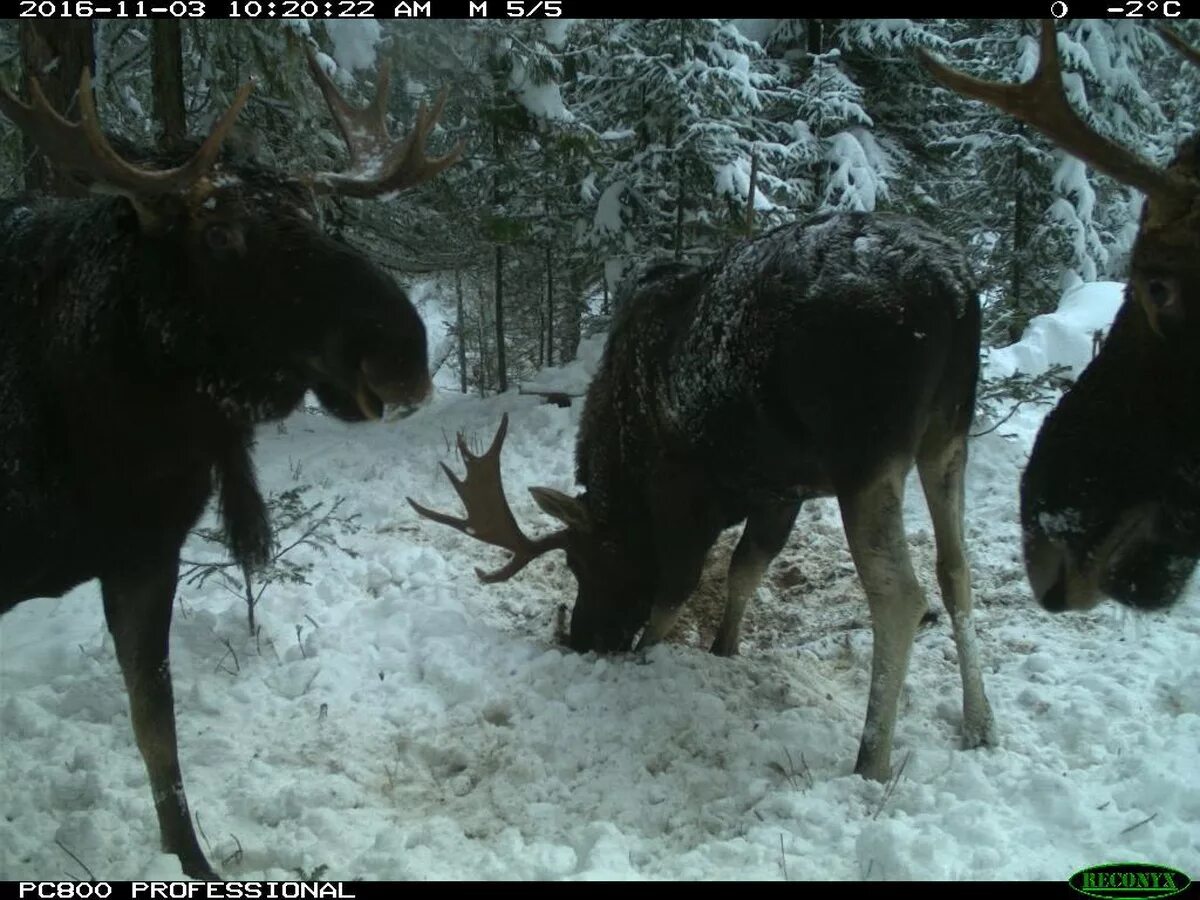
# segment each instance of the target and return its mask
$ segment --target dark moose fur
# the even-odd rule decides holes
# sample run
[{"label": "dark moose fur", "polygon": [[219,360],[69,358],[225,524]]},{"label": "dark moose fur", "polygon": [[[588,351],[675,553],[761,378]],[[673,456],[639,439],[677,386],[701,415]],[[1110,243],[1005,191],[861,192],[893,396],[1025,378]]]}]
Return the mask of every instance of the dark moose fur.
[{"label": "dark moose fur", "polygon": [[[1186,139],[1165,167],[1095,131],[1074,108],[1065,84],[1055,20],[1041,21],[1037,65],[1029,79],[1013,84],[981,80],[947,65],[918,49],[920,64],[941,84],[957,94],[985,103],[1031,127],[1080,161],[1146,197],[1131,256],[1125,300],[1099,353],[1043,423],[1021,482],[1021,515],[1026,570],[1033,593],[1045,609],[1055,612],[1090,609],[1107,595],[1128,606],[1143,609],[1164,608],[1177,602],[1200,557],[1200,423],[1194,401],[1200,393],[1200,314],[1195,293],[1200,274],[1200,134]],[[1161,23],[1148,32],[1192,66],[1200,66],[1200,50],[1172,27]]]},{"label": "dark moose fur", "polygon": [[[1048,416],[1038,436],[1021,485],[1021,510],[1031,582],[1043,606],[1054,612],[1088,607],[1104,594],[1134,608],[1164,608],[1177,602],[1200,557],[1200,417],[1196,400],[1200,395],[1200,332],[1200,200],[1171,215],[1154,199],[1147,201],[1131,257],[1131,272],[1123,303],[1098,355]],[[1200,135],[1184,142],[1170,167],[1200,184]]]},{"label": "dark moose fur", "polygon": [[965,431],[972,415],[978,366],[979,312],[969,273],[958,249],[915,219],[883,214],[829,213],[779,228],[741,245],[708,267],[668,266],[649,270],[615,319],[602,362],[588,393],[577,442],[577,474],[592,530],[569,560],[584,571],[570,629],[575,649],[622,649],[647,620],[654,597],[681,604],[695,585],[705,556],[721,531],[765,510],[778,518],[780,548],[802,499],[853,491],[872,479],[886,462],[915,455],[930,416],[955,432]]},{"label": "dark moose fur", "polygon": [[747,522],[731,561],[725,617],[712,646],[715,653],[736,654],[742,612],[772,558],[783,548],[804,499],[836,494],[854,560],[870,603],[874,636],[872,683],[856,771],[875,779],[887,779],[895,714],[915,631],[928,606],[911,567],[901,509],[906,477],[916,462],[934,523],[941,593],[951,616],[964,685],[964,733],[968,747],[994,742],[994,725],[984,690],[971,609],[970,574],[962,544],[963,480],[978,371],[981,310],[962,250],[917,220],[892,214],[825,213],[742,242],[705,267],[674,263],[651,267],[623,291],[604,354],[587,396],[576,447],[576,478],[585,490],[575,498],[547,488],[533,488],[535,501],[567,528],[533,541],[518,532],[499,486],[499,453],[507,423],[483,458],[464,451],[468,482],[454,481],[469,513],[465,520],[415,504],[418,513],[514,552],[508,566],[483,578],[503,581],[539,554],[562,548],[578,585],[568,640],[576,651],[628,649],[641,628],[640,647],[663,639],[698,581],[705,557],[724,528]]},{"label": "dark moose fur", "polygon": [[72,200],[27,199],[0,204],[0,613],[31,597],[56,596],[89,579],[100,578],[106,615],[129,687],[135,731],[148,766],[166,851],[177,853],[189,875],[214,877],[192,831],[177,761],[167,644],[181,544],[219,484],[219,507],[236,559],[252,566],[266,557],[271,539],[266,507],[256,484],[250,453],[254,425],[290,414],[310,388],[330,411],[347,421],[365,419],[360,396],[374,413],[385,402],[419,404],[429,392],[424,325],[402,289],[360,254],[320,232],[313,195],[300,182],[251,165],[226,166],[211,171],[202,203],[174,195],[138,204],[117,196]]}]

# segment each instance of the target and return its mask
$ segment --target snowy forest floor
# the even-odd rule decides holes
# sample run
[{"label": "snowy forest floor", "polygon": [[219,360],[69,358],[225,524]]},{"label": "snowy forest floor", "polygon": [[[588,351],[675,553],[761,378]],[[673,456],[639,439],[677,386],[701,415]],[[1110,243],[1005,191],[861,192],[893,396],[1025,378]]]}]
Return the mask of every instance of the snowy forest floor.
[{"label": "snowy forest floor", "polygon": [[[1065,879],[1080,867],[1116,860],[1149,860],[1200,875],[1200,589],[1168,614],[1133,615],[1109,602],[1089,614],[1051,616],[1036,607],[1023,580],[1016,486],[1045,407],[1027,409],[971,446],[966,520],[986,683],[1002,737],[997,749],[960,750],[961,688],[947,616],[920,630],[903,696],[892,764],[902,772],[893,787],[866,782],[852,773],[867,695],[871,641],[868,615],[832,499],[809,503],[747,616],[740,658],[719,659],[705,653],[721,611],[723,570],[737,530],[715,548],[704,582],[671,641],[650,651],[606,658],[570,653],[555,640],[575,589],[560,553],[542,559],[508,584],[481,585],[472,567],[499,565],[503,554],[415,516],[404,496],[447,510],[459,507],[436,463],[460,467],[451,447],[456,429],[484,446],[505,410],[512,420],[503,462],[510,501],[529,532],[551,528],[523,488],[537,483],[571,491],[578,405],[563,410],[514,393],[486,401],[443,392],[434,404],[402,422],[352,428],[309,410],[261,431],[256,454],[265,491],[306,487],[305,501],[345,499],[338,514],[360,516],[325,555],[300,546],[288,558],[313,565],[305,583],[272,583],[261,600],[258,637],[248,635],[244,602],[214,579],[201,588],[181,585],[171,640],[181,749],[187,789],[211,859],[226,878],[435,879]],[[151,799],[128,721],[127,702],[94,582],[60,598],[26,602],[0,622],[0,879],[87,877],[59,843],[102,878],[180,877],[177,861],[160,853]],[[929,521],[914,481],[905,502],[914,561],[934,609],[940,610]],[[581,361],[542,379],[578,389],[600,349],[594,340]],[[1066,316],[1046,320],[1083,342],[1091,339]],[[201,558],[212,549],[197,539],[184,555]]]}]

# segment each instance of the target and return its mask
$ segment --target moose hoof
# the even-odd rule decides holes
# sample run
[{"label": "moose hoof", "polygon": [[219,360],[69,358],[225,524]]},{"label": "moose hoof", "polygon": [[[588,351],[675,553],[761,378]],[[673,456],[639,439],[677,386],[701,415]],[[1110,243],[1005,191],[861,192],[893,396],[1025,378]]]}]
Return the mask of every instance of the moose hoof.
[{"label": "moose hoof", "polygon": [[730,657],[738,655],[738,641],[736,638],[731,640],[724,638],[719,634],[711,646],[711,654],[724,657]]},{"label": "moose hoof", "polygon": [[189,877],[197,880],[218,882],[223,880],[204,858],[200,857],[199,859],[181,859],[181,866],[184,873]]},{"label": "moose hoof", "polygon": [[880,753],[876,749],[864,744],[860,748],[855,767],[854,772],[865,779],[885,783],[889,781],[892,775],[890,760],[890,753]]},{"label": "moose hoof", "polygon": [[999,744],[997,731],[994,719],[989,708],[985,716],[976,722],[966,719],[964,723],[962,746],[967,750],[982,747],[995,747]]},{"label": "moose hoof", "polygon": [[891,772],[890,765],[865,765],[857,765],[854,773],[867,780],[883,783],[887,783],[891,777]]}]

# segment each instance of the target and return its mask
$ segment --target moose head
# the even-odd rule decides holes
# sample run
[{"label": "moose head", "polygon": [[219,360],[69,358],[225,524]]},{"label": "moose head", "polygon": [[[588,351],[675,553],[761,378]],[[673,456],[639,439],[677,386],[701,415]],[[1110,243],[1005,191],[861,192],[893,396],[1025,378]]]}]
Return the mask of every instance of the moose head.
[{"label": "moose head", "polygon": [[424,325],[402,289],[358,252],[321,232],[316,199],[320,194],[364,198],[396,194],[437,175],[461,157],[462,144],[440,158],[428,159],[423,148],[444,104],[444,92],[430,111],[422,103],[414,129],[402,140],[390,138],[386,124],[388,68],[380,68],[374,101],[361,110],[346,101],[309,49],[308,64],[349,149],[349,170],[289,176],[254,164],[223,159],[221,149],[251,93],[253,82],[245,84],[190,158],[171,169],[152,169],[126,160],[111,146],[98,121],[89,71],[83,71],[79,92],[80,122],[69,122],[50,107],[36,79],[30,78],[31,104],[23,102],[6,89],[0,92],[0,108],[62,170],[80,178],[98,193],[120,195],[127,204],[104,210],[110,220],[79,224],[113,229],[107,242],[95,247],[96,263],[112,258],[111,248],[137,248],[120,257],[138,301],[139,352],[176,371],[193,371],[197,390],[219,399],[229,415],[251,422],[287,414],[310,388],[329,411],[346,420],[379,419],[386,403],[411,408],[430,394]]},{"label": "moose head", "polygon": [[563,527],[539,538],[529,538],[518,524],[505,496],[500,467],[500,457],[510,421],[505,413],[490,447],[481,454],[473,453],[460,433],[456,442],[467,473],[461,480],[444,462],[440,465],[468,511],[465,519],[434,510],[407,498],[410,504],[419,515],[462,532],[476,540],[510,551],[511,559],[499,569],[488,571],[476,568],[476,574],[484,584],[510,580],[536,558],[555,550],[562,550],[578,587],[569,636],[570,647],[581,652],[592,650],[603,652],[628,649],[637,631],[645,624],[650,613],[656,570],[651,560],[631,557],[631,548],[637,544],[629,533],[630,526],[618,532],[595,522],[589,510],[586,492],[575,497],[547,487],[528,488],[539,508],[562,523]]}]

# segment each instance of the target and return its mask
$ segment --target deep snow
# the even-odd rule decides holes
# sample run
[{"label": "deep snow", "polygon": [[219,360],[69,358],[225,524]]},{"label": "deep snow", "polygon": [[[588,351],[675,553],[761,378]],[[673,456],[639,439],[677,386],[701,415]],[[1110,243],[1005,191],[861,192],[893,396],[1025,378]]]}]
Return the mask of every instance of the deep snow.
[{"label": "deep snow", "polygon": [[[1150,860],[1200,875],[1200,599],[1194,586],[1174,612],[1135,616],[1109,603],[1088,614],[1050,616],[1030,600],[1020,562],[1015,486],[1045,408],[1028,408],[970,446],[968,536],[987,686],[1003,741],[997,749],[960,751],[961,690],[947,616],[920,632],[902,702],[892,763],[903,772],[892,790],[851,775],[866,700],[870,647],[867,613],[832,499],[810,503],[747,616],[740,659],[716,659],[705,652],[720,612],[720,576],[736,533],[724,537],[674,641],[644,654],[602,658],[565,652],[555,641],[560,606],[571,602],[574,587],[560,554],[539,561],[507,585],[482,586],[472,567],[499,565],[504,555],[415,516],[403,498],[458,509],[437,462],[459,466],[450,449],[455,429],[483,444],[505,410],[513,418],[503,459],[510,500],[528,531],[551,528],[523,488],[534,483],[570,490],[578,406],[564,410],[515,393],[485,401],[442,392],[434,404],[405,421],[353,428],[309,411],[261,431],[257,458],[266,491],[308,485],[311,500],[341,497],[362,526],[337,538],[353,554],[297,549],[292,557],[315,564],[309,584],[274,584],[261,600],[259,640],[247,636],[243,603],[216,582],[179,591],[172,641],[181,752],[188,792],[214,863],[227,878],[736,879],[1065,879],[1080,867],[1113,860]],[[176,860],[158,852],[158,830],[95,584],[60,599],[31,600],[0,621],[0,879],[86,877],[58,841],[103,878],[180,877]],[[1070,296],[1062,313],[1034,323],[1021,345],[990,355],[991,371],[1062,360],[1073,364],[1117,304],[1118,285],[1090,285]],[[910,481],[906,510],[915,563],[936,609],[932,537],[919,489]],[[580,391],[600,347],[593,339],[579,362],[539,377],[539,383]]]}]

